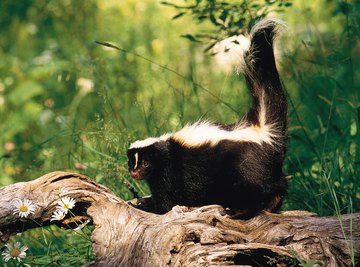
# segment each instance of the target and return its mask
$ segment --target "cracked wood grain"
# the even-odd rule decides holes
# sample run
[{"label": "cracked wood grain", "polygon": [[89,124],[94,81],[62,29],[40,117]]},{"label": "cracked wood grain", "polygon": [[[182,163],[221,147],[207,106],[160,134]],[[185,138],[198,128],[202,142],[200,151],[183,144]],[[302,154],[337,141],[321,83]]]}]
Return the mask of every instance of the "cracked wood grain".
[{"label": "cracked wood grain", "polygon": [[[278,214],[264,212],[249,220],[236,220],[229,217],[221,206],[215,205],[193,208],[177,206],[165,215],[158,215],[140,210],[114,195],[108,188],[94,182],[86,176],[74,173],[52,172],[34,180],[15,184],[0,188],[0,243],[6,242],[11,235],[32,228],[56,223],[60,226],[69,225],[77,218],[89,218],[95,227],[91,237],[95,259],[84,266],[240,266],[244,265],[257,266],[300,266],[300,261],[308,262],[312,261],[324,266],[357,266],[360,261],[360,213],[329,217],[319,217],[306,211],[289,211]],[[76,199],[76,205],[73,212],[75,219],[59,222],[50,220],[52,214],[55,209],[58,198],[53,192],[60,188],[66,188],[65,195]],[[12,200],[28,198],[37,204],[36,211],[31,217],[35,224],[26,219],[21,219],[12,214],[13,209]]]}]

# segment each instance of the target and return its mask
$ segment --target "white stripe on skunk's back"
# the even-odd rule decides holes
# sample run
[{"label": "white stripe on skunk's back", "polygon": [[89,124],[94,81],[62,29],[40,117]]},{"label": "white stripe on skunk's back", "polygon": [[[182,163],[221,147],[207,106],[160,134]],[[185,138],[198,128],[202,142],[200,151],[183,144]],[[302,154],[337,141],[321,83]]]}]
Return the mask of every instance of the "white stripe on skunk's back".
[{"label": "white stripe on skunk's back", "polygon": [[259,126],[255,125],[248,126],[246,127],[240,124],[233,130],[229,131],[228,130],[224,130],[215,125],[208,122],[199,122],[194,124],[185,126],[184,128],[177,132],[171,135],[171,139],[172,138],[181,144],[185,146],[190,148],[208,144],[214,146],[220,142],[220,141],[225,140],[236,142],[251,142],[259,144],[266,143],[270,144],[274,143],[274,137],[276,137],[276,131],[273,131],[270,126],[266,125]]},{"label": "white stripe on skunk's back", "polygon": [[214,146],[223,140],[226,140],[236,142],[252,142],[260,145],[263,143],[272,144],[275,142],[274,138],[278,136],[277,131],[270,125],[263,124],[259,126],[257,125],[251,125],[246,127],[240,124],[231,131],[221,129],[221,128],[207,121],[203,122],[198,122],[186,126],[177,132],[169,134],[166,134],[156,138],[152,137],[139,141],[135,141],[130,147],[130,149],[146,147],[160,141],[165,141],[171,138],[185,147],[192,148],[199,147],[203,145],[207,145]]}]

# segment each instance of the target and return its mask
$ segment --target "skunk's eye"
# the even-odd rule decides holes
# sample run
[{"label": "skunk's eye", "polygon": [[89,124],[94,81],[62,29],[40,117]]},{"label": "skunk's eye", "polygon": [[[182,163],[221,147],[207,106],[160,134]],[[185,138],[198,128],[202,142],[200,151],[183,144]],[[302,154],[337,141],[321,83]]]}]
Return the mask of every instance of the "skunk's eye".
[{"label": "skunk's eye", "polygon": [[150,166],[150,163],[147,161],[142,161],[143,168],[144,167],[146,168]]}]

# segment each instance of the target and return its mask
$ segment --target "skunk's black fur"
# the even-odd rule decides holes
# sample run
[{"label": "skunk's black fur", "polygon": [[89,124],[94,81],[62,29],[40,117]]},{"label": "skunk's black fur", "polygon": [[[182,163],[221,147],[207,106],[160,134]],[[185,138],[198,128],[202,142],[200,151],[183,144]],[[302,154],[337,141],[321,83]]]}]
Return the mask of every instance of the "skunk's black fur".
[{"label": "skunk's black fur", "polygon": [[236,124],[220,126],[209,122],[198,122],[192,125],[188,125],[178,132],[134,142],[128,150],[129,170],[133,179],[147,179],[151,190],[154,211],[161,214],[167,212],[175,205],[198,206],[213,204],[220,204],[239,217],[248,218],[263,210],[275,210],[280,206],[287,189],[287,181],[283,173],[282,168],[286,147],[287,115],[287,101],[277,71],[273,50],[273,41],[277,31],[278,23],[272,20],[263,20],[254,26],[250,34],[250,46],[243,56],[243,67],[253,100],[252,107],[244,117]]}]

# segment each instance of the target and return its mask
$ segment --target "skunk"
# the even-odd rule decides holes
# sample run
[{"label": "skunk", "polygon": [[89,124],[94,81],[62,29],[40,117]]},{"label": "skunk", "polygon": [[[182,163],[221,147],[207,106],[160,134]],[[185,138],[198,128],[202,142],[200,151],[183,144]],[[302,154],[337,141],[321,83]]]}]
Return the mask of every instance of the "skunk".
[{"label": "skunk", "polygon": [[174,205],[197,206],[216,204],[223,205],[234,217],[243,218],[252,217],[262,210],[274,211],[279,208],[287,190],[287,180],[283,172],[282,168],[287,146],[287,101],[276,66],[273,49],[273,42],[278,30],[279,25],[278,21],[266,19],[259,22],[251,29],[249,47],[243,54],[241,63],[248,86],[252,96],[252,105],[249,111],[235,124],[223,125],[206,121],[201,121],[189,124],[177,132],[164,134],[159,137],[152,137],[132,143],[127,151],[129,172],[135,180],[147,179],[152,195],[152,211],[161,214],[168,212]]}]

